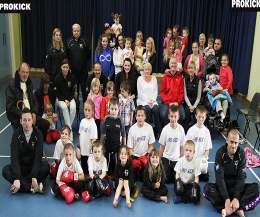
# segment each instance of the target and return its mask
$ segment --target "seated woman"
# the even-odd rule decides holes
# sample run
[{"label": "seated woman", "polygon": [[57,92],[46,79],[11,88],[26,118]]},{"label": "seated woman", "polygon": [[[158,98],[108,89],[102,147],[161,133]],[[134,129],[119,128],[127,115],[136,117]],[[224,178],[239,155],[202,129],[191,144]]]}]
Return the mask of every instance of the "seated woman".
[{"label": "seated woman", "polygon": [[[55,80],[56,84],[56,89],[57,103],[58,107],[63,113],[64,120],[66,125],[68,125],[72,130],[72,124],[74,120],[76,112],[76,103],[74,99],[75,87],[75,80],[74,76],[70,73],[69,72],[69,64],[68,59],[64,59],[62,62],[61,68],[61,72],[57,75]],[[73,141],[73,134],[71,130],[71,141]]]},{"label": "seated woman", "polygon": [[201,97],[202,89],[201,80],[195,74],[196,66],[194,62],[190,61],[188,68],[189,76],[186,76],[184,80],[184,97],[185,101],[184,105],[185,115],[186,117],[184,123],[184,129],[186,134],[189,128],[189,124],[191,120],[191,116],[192,118],[192,127],[196,122],[195,115],[196,111],[195,111],[200,101]]},{"label": "seated woman", "polygon": [[41,116],[43,115],[44,108],[47,103],[51,103],[54,109],[55,107],[55,101],[56,97],[54,92],[52,88],[50,88],[50,78],[48,74],[44,73],[41,75],[40,86],[35,92],[35,96],[38,103],[38,115]]},{"label": "seated woman", "polygon": [[116,77],[115,85],[116,93],[117,98],[120,93],[120,86],[124,81],[128,81],[130,85],[131,89],[131,96],[133,100],[136,98],[137,94],[137,90],[136,86],[137,80],[132,63],[130,58],[126,58],[123,63],[123,71],[118,73]]},{"label": "seated woman", "polygon": [[196,41],[195,40],[192,44],[192,51],[193,53],[187,56],[187,57],[184,64],[184,69],[183,67],[184,74],[189,75],[188,68],[189,63],[192,61],[194,62],[196,67],[195,71],[195,75],[199,77],[202,77],[203,73],[204,58],[203,57],[199,55],[199,43]]},{"label": "seated woman", "polygon": [[176,57],[175,50],[175,42],[174,40],[170,40],[168,43],[166,50],[166,52],[163,59],[163,73],[169,72],[170,71],[169,62],[171,57]]},{"label": "seated woman", "polygon": [[152,112],[154,118],[155,124],[155,136],[158,138],[160,135],[162,129],[160,119],[159,107],[157,102],[158,88],[157,80],[155,76],[151,75],[152,69],[152,67],[150,63],[145,63],[143,66],[144,71],[143,75],[138,78],[137,83],[137,90],[138,94],[137,105],[141,105],[145,106],[146,110],[146,122],[149,123],[149,119]]}]

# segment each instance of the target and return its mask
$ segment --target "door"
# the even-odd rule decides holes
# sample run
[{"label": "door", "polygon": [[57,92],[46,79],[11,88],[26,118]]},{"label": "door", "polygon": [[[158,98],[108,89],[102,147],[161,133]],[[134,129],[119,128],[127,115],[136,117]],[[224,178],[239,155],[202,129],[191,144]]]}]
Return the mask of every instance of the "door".
[{"label": "door", "polygon": [[8,14],[0,14],[0,83],[4,82],[5,81],[10,78],[11,78],[12,74],[11,70],[11,66],[10,51],[11,53],[10,44],[10,38],[8,20]]}]

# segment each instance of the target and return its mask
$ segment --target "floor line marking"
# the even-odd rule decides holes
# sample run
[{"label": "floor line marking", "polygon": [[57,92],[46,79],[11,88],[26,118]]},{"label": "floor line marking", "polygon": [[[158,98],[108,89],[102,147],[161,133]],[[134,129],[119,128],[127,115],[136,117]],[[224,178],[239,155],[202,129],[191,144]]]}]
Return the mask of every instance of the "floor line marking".
[{"label": "floor line marking", "polygon": [[0,117],[4,115],[6,112],[6,111],[1,114],[0,113]]},{"label": "floor line marking", "polygon": [[[252,149],[254,149],[255,152],[259,155],[260,155],[259,151],[253,148],[255,147],[245,138],[247,143],[249,144],[247,145],[250,145]],[[244,136],[237,130],[241,137],[242,136],[244,139]]]},{"label": "floor line marking", "polygon": [[10,122],[7,126],[0,131],[0,134],[7,128],[12,124]]},{"label": "floor line marking", "polygon": [[260,183],[260,178],[258,176],[252,169],[253,168],[248,168],[253,174]]}]

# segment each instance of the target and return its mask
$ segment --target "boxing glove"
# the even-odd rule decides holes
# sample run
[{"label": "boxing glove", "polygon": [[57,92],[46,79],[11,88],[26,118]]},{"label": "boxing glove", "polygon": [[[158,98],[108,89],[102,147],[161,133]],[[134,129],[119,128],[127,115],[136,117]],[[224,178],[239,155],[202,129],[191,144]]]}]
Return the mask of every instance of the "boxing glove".
[{"label": "boxing glove", "polygon": [[91,200],[89,199],[91,199],[89,194],[88,191],[84,191],[83,193],[82,191],[82,198],[84,202],[87,202]]},{"label": "boxing glove", "polygon": [[200,186],[195,182],[194,181],[193,186],[191,192],[191,199],[190,199],[193,204],[194,202],[194,204],[200,200]]},{"label": "boxing glove", "polygon": [[61,182],[59,185],[60,190],[62,194],[65,199],[66,203],[69,204],[73,201],[75,193],[75,190],[74,192],[73,188],[70,187],[65,184],[66,183]]},{"label": "boxing glove", "polygon": [[71,182],[77,183],[78,181],[78,173],[73,173],[72,171],[68,170],[64,172],[63,173],[61,177],[61,181],[66,183]]},{"label": "boxing glove", "polygon": [[97,190],[98,195],[99,194],[103,194],[106,189],[106,188],[103,183],[101,179],[98,174],[94,174],[96,175],[92,178],[96,181],[95,182]]},{"label": "boxing glove", "polygon": [[183,192],[183,184],[180,178],[179,178],[177,179],[176,179],[174,187],[175,193],[177,196],[182,196]]}]

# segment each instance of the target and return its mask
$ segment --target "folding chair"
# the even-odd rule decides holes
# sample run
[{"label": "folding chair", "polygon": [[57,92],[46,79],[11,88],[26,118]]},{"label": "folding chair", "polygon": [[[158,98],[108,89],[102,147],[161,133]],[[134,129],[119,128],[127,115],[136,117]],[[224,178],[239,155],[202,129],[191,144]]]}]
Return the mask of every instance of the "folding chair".
[{"label": "folding chair", "polygon": [[255,125],[256,130],[257,134],[257,136],[254,147],[255,150],[258,141],[259,139],[259,144],[257,148],[258,150],[260,146],[260,134],[259,130],[260,122],[260,115],[255,116],[251,116],[249,115],[245,118],[247,118],[248,123],[253,122]]},{"label": "folding chair", "polygon": [[249,120],[245,117],[250,116],[257,116],[259,114],[260,98],[260,93],[256,92],[258,93],[255,93],[250,104],[248,109],[236,109],[237,113],[238,111],[237,119],[236,119],[237,121],[240,114],[241,114],[242,116],[243,114],[246,119],[246,124],[244,130],[243,136],[245,137],[247,130],[249,129],[250,132],[249,124]]}]

